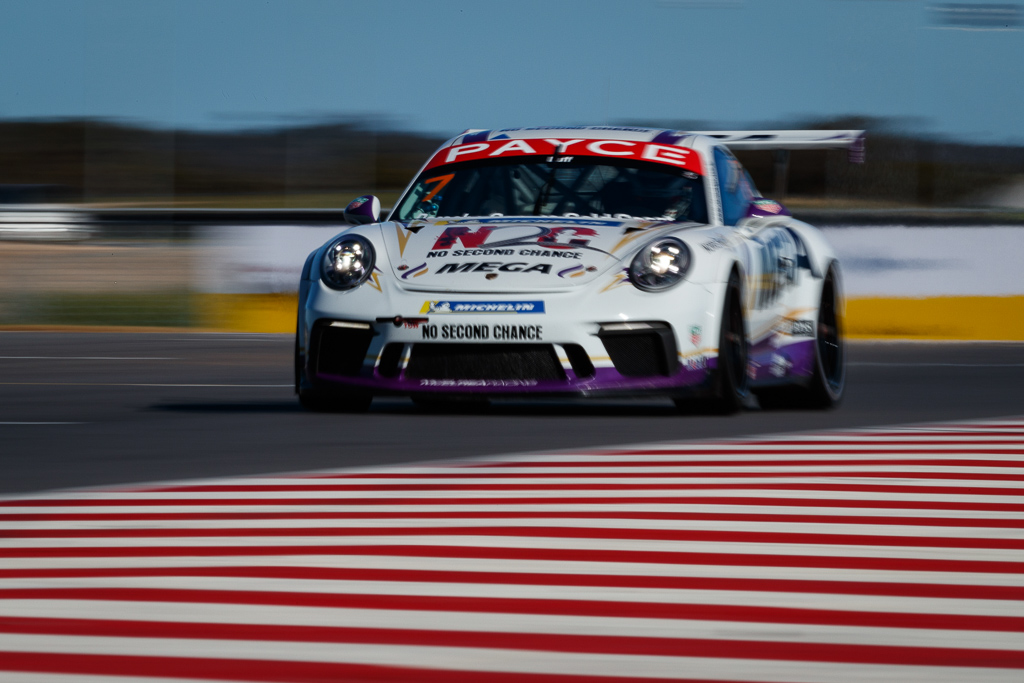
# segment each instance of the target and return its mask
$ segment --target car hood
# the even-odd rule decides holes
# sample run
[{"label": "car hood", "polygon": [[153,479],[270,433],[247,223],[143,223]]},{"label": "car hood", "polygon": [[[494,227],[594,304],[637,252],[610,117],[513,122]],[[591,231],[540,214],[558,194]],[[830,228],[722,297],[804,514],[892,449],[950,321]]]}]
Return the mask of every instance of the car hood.
[{"label": "car hood", "polygon": [[410,223],[386,222],[381,227],[393,274],[400,286],[409,290],[494,292],[547,291],[586,285],[611,269],[625,267],[623,261],[639,244],[660,234],[698,225],[660,220],[539,217],[494,217],[485,219],[475,218],[417,220]]}]

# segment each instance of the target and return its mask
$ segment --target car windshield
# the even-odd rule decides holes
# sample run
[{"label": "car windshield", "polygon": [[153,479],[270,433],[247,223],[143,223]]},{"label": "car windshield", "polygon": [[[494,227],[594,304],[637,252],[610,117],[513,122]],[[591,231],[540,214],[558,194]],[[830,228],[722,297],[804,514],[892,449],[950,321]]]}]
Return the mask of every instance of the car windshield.
[{"label": "car windshield", "polygon": [[424,172],[399,203],[390,219],[405,222],[417,219],[441,217],[532,215],[574,217],[658,218],[679,221],[707,222],[707,209],[701,176],[694,172],[649,162],[580,156],[530,156],[513,159],[468,161],[435,167]]}]

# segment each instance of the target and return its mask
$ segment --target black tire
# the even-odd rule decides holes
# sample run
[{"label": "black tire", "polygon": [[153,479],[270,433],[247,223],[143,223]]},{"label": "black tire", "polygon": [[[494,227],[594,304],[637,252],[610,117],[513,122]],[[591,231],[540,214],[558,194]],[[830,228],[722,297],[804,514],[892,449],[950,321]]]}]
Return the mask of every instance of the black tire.
[{"label": "black tire", "polygon": [[710,376],[711,391],[709,397],[694,399],[676,399],[675,404],[681,411],[725,415],[736,413],[743,407],[749,396],[747,373],[747,360],[748,348],[742,304],[742,292],[738,273],[734,270],[728,282],[724,299],[719,337],[717,366]]},{"label": "black tire", "polygon": [[840,310],[842,302],[839,278],[835,267],[832,263],[828,270],[823,287],[816,331],[815,356],[815,371],[809,390],[809,400],[812,407],[820,409],[835,407],[841,402],[845,389],[845,370],[846,364],[845,345],[842,334]]},{"label": "black tire", "polygon": [[799,409],[822,410],[836,407],[841,402],[845,388],[845,344],[843,340],[840,315],[841,295],[838,273],[833,263],[827,271],[823,284],[815,335],[815,366],[810,382],[805,386],[779,387],[758,392],[758,400],[763,409]]},{"label": "black tire", "polygon": [[301,388],[298,395],[300,405],[305,409],[312,412],[339,413],[362,413],[368,410],[372,402],[372,395],[365,392],[328,392]]},{"label": "black tire", "polygon": [[350,390],[343,392],[309,388],[303,380],[304,368],[304,359],[299,351],[299,331],[297,327],[294,354],[294,367],[295,389],[300,405],[306,410],[313,412],[343,412],[360,413],[368,410],[372,402],[372,394],[355,390]]}]

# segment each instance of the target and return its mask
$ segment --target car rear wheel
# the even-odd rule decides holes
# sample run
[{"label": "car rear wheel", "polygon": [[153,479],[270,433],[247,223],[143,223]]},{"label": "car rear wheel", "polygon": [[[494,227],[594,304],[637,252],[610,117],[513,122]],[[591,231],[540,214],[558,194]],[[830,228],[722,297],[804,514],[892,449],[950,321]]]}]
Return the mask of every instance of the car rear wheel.
[{"label": "car rear wheel", "polygon": [[748,352],[739,275],[734,270],[728,282],[722,310],[718,349],[717,367],[711,373],[711,393],[709,397],[697,399],[676,399],[675,404],[681,411],[716,414],[733,414],[742,408],[749,394],[746,370]]},{"label": "car rear wheel", "polygon": [[821,409],[832,408],[841,402],[845,387],[845,346],[842,335],[840,311],[841,295],[837,270],[831,265],[823,283],[814,343],[814,369],[810,382],[805,386],[780,387],[758,391],[758,399],[762,408]]}]

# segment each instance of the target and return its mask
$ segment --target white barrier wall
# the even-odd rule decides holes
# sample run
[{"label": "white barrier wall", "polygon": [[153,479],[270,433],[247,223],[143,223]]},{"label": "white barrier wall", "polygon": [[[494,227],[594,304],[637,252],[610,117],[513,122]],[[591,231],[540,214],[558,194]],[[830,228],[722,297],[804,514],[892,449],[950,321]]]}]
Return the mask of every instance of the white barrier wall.
[{"label": "white barrier wall", "polygon": [[[839,254],[847,297],[874,297],[1001,296],[1024,294],[1024,227],[952,227],[853,226],[824,228],[824,232]],[[266,226],[218,226],[205,229],[200,269],[202,291],[225,293],[285,293],[297,291],[299,273],[307,255],[346,227]]]},{"label": "white barrier wall", "polygon": [[[1024,261],[1024,227],[985,226],[971,227],[911,227],[895,226],[836,226],[823,229],[839,255],[847,301],[846,330],[850,337],[885,338],[1024,340],[1024,279],[1019,272]],[[285,332],[294,331],[298,280],[306,256],[345,227],[220,226],[207,229],[199,250],[197,273],[207,327],[245,331]]]},{"label": "white barrier wall", "polygon": [[1024,227],[1002,227],[996,226],[954,227],[852,226],[824,228],[824,233],[837,250],[843,272],[846,295],[850,298],[874,297],[1003,296],[1024,294]]},{"label": "white barrier wall", "polygon": [[212,226],[203,228],[198,268],[200,292],[246,294],[296,293],[302,267],[308,254],[349,226],[342,225],[325,227],[274,225],[256,225],[252,226]]}]

